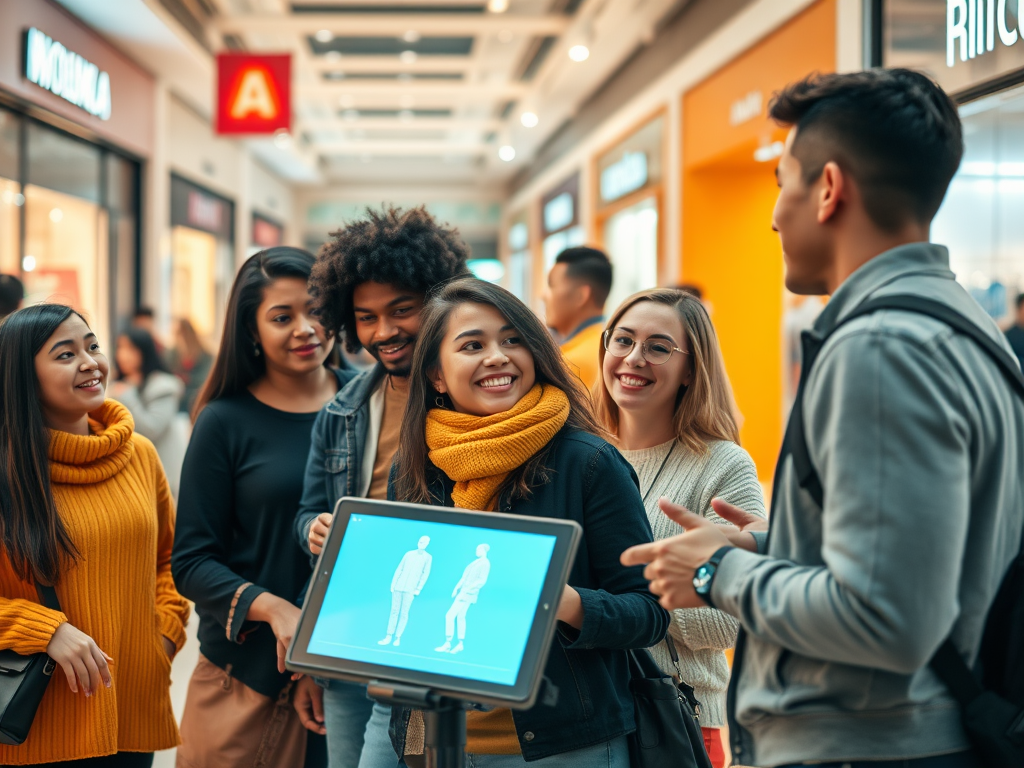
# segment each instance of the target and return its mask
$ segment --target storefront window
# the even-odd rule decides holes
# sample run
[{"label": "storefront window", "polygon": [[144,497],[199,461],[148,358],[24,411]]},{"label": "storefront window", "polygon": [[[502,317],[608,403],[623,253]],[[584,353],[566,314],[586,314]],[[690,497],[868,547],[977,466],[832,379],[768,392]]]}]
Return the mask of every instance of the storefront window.
[{"label": "storefront window", "polygon": [[19,173],[18,167],[20,118],[12,113],[0,110],[0,273],[16,274],[20,272],[19,258],[20,248],[20,211],[24,201],[18,181]]},{"label": "storefront window", "polygon": [[532,254],[529,248],[530,241],[529,230],[525,212],[514,217],[507,236],[507,243],[509,250],[509,265],[507,273],[508,290],[525,302],[529,303],[532,285]]},{"label": "storefront window", "polygon": [[579,222],[578,200],[579,196],[579,174],[574,174],[542,199],[542,220],[544,235],[542,247],[545,276],[553,266],[557,257],[564,249],[584,244],[586,238],[585,233]]},{"label": "storefront window", "polygon": [[227,301],[227,295],[234,272],[233,257],[234,206],[232,202],[177,176],[171,176],[172,267],[171,286],[172,315],[174,319],[188,318],[207,346],[216,346]]},{"label": "storefront window", "polygon": [[967,105],[961,109],[965,139],[965,154],[959,170],[952,182],[944,202],[933,224],[932,239],[949,247],[952,268],[958,279],[996,321],[1009,321],[1013,301],[1024,288],[1024,220],[1019,213],[1024,207],[1024,89],[1017,90]]},{"label": "storefront window", "polygon": [[139,183],[139,172],[137,164],[111,153],[106,157],[107,192],[109,215],[109,238],[111,286],[113,291],[112,306],[114,317],[122,320],[130,317],[135,308],[135,298],[138,292],[138,273],[136,259],[139,237],[137,207]]},{"label": "storefront window", "polygon": [[608,217],[604,223],[603,244],[612,261],[614,269],[614,282],[606,306],[612,311],[625,298],[640,290],[655,287],[658,282],[658,212],[655,197],[649,197]]}]

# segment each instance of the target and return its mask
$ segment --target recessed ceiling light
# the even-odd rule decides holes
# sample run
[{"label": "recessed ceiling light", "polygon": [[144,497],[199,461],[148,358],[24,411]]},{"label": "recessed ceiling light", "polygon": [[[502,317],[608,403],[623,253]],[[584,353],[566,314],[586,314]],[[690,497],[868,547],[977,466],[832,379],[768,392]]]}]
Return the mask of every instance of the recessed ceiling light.
[{"label": "recessed ceiling light", "polygon": [[37,265],[37,261],[35,257],[31,255],[26,255],[22,261],[22,267],[23,271],[28,272],[34,271]]},{"label": "recessed ceiling light", "polygon": [[590,52],[588,47],[581,44],[570,47],[568,54],[570,59],[576,62],[581,62],[589,58]]},{"label": "recessed ceiling light", "polygon": [[275,146],[281,149],[285,149],[289,147],[291,143],[291,137],[288,132],[282,129],[276,132],[273,139]]},{"label": "recessed ceiling light", "polygon": [[528,111],[521,114],[521,122],[524,127],[531,128],[536,126],[539,122],[538,116],[533,112]]},{"label": "recessed ceiling light", "polygon": [[411,50],[405,50],[400,53],[399,57],[402,63],[409,64],[415,63],[418,57],[416,52]]},{"label": "recessed ceiling light", "polygon": [[502,161],[509,162],[515,158],[516,152],[514,148],[510,145],[503,145],[498,151],[498,156]]},{"label": "recessed ceiling light", "polygon": [[49,217],[53,223],[57,223],[63,220],[63,213],[62,209],[55,207],[49,213]]},{"label": "recessed ceiling light", "polygon": [[403,34],[402,38],[405,42],[412,43],[416,43],[421,39],[421,35],[418,31],[414,30],[408,30]]},{"label": "recessed ceiling light", "polygon": [[508,0],[488,0],[487,7],[488,11],[492,13],[504,13],[508,8],[509,3]]},{"label": "recessed ceiling light", "polygon": [[334,38],[334,34],[330,30],[326,29],[321,29],[315,33],[315,39],[320,42],[325,43],[332,41]]}]

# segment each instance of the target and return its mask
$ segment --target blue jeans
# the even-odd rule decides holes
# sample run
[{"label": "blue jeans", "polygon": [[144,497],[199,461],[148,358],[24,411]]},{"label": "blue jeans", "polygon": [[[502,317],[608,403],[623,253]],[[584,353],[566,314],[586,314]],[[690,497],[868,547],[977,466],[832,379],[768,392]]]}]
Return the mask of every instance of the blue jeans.
[{"label": "blue jeans", "polygon": [[[466,768],[521,768],[528,765],[539,768],[629,768],[629,751],[626,737],[620,737],[609,742],[540,759],[527,764],[522,755],[483,755],[466,753]],[[358,768],[397,768],[398,760],[388,734],[391,709],[375,702],[372,715],[366,729],[364,750]]]},{"label": "blue jeans", "polygon": [[[960,753],[905,760],[881,761],[870,761],[838,762],[823,764],[816,764],[816,768],[981,768],[981,762],[970,752],[962,752]],[[782,766],[779,768],[803,768],[803,766],[794,764],[790,766]]]},{"label": "blue jeans", "polygon": [[363,748],[365,730],[374,703],[367,698],[365,686],[338,680],[331,680],[329,686],[323,693],[324,719],[327,732],[327,746],[329,762],[329,768],[357,768]]}]

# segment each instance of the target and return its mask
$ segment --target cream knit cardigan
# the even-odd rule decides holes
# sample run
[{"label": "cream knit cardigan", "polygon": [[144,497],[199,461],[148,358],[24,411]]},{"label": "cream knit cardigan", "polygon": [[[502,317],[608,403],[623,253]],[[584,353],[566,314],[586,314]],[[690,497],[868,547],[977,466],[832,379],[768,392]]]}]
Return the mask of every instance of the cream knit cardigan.
[{"label": "cream knit cardigan", "polygon": [[[647,449],[621,452],[637,473],[654,539],[659,540],[682,533],[682,528],[666,516],[658,506],[659,499],[665,497],[717,523],[725,522],[712,510],[711,499],[720,498],[749,512],[764,516],[766,507],[753,460],[743,448],[729,441],[713,441],[704,455],[697,455],[679,443],[658,475],[674,441]],[[669,629],[678,651],[683,679],[692,686],[701,705],[700,726],[716,729],[725,725],[725,695],[729,678],[729,668],[723,651],[734,646],[738,629],[738,621],[728,614],[709,608],[675,609]],[[675,674],[666,645],[662,643],[651,649],[656,661],[666,674]]]}]

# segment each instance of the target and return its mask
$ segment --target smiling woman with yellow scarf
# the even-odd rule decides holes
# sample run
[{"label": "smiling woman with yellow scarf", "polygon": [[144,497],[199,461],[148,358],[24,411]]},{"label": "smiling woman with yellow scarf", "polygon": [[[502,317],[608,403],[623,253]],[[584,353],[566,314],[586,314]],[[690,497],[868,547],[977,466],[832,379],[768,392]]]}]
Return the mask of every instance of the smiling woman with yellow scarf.
[{"label": "smiling woman with yellow scarf", "polygon": [[[496,710],[468,713],[466,762],[480,768],[510,768],[523,765],[629,768],[627,735],[635,729],[627,650],[650,647],[665,635],[669,618],[647,589],[640,569],[623,567],[618,559],[625,546],[652,539],[634,473],[614,448],[602,439],[588,396],[540,322],[527,307],[504,289],[469,277],[444,286],[425,308],[410,380],[410,397],[388,497],[403,501],[575,520],[585,532],[558,610],[559,625],[544,675],[561,692],[555,707],[542,702],[525,711]],[[417,755],[423,752],[422,718],[414,711],[396,706],[389,715],[396,733],[394,748],[388,734],[389,719],[378,706],[369,723],[360,768],[395,768],[399,755]],[[465,626],[470,600],[447,625],[438,652],[471,654],[487,647],[488,635],[502,632],[502,626]],[[487,568],[516,567],[492,553]]]}]

